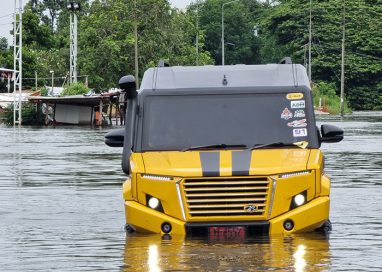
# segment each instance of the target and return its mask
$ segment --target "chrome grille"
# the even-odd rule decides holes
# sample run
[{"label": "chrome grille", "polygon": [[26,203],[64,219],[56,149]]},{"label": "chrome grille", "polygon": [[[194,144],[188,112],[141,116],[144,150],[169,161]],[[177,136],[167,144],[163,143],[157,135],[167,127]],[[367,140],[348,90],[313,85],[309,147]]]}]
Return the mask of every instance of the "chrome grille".
[{"label": "chrome grille", "polygon": [[[224,216],[263,216],[266,212],[271,180],[267,177],[253,177],[249,178],[219,178],[197,179],[187,179],[183,180],[182,185],[188,214],[191,218],[201,216],[205,217]],[[253,208],[249,212],[248,208]]]}]

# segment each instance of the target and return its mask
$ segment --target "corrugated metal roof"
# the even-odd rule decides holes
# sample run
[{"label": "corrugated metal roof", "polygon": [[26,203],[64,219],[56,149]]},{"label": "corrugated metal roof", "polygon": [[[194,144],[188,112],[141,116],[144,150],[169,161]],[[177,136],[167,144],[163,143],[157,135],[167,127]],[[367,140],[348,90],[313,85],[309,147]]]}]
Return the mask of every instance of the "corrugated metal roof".
[{"label": "corrugated metal roof", "polygon": [[75,96],[56,97],[38,96],[32,96],[28,97],[28,101],[36,103],[40,102],[45,103],[60,104],[77,105],[88,106],[92,106],[99,105],[99,104],[101,100],[108,103],[110,100],[110,96],[99,96],[101,95],[93,96],[84,96],[79,95]]}]

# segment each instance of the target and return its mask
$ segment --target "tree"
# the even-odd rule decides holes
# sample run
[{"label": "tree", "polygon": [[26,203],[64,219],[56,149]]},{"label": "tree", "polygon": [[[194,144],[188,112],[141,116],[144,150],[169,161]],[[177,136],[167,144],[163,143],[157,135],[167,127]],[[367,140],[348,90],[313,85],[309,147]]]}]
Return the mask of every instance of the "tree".
[{"label": "tree", "polygon": [[[346,54],[345,79],[347,97],[353,109],[371,109],[382,106],[380,84],[382,76],[382,36],[380,30],[382,26],[381,18],[382,12],[382,0],[362,0],[358,1],[346,1]],[[342,0],[328,0],[326,1],[312,1],[313,29],[312,79],[318,81],[335,82],[337,86],[337,93],[339,93],[339,81],[341,58],[342,21]],[[275,40],[275,45],[288,55],[292,56],[295,62],[302,63],[304,58],[304,47],[308,42],[309,10],[309,1],[285,0],[278,5],[271,7],[271,12],[263,19],[262,24],[267,29],[269,41]]]},{"label": "tree", "polygon": [[23,45],[29,47],[33,47],[34,49],[49,48],[53,47],[54,43],[53,32],[47,24],[41,22],[37,14],[33,12],[32,8],[30,6],[26,6],[23,13]]},{"label": "tree", "polygon": [[[224,7],[225,45],[225,64],[254,64],[260,62],[259,45],[259,39],[254,34],[254,28],[256,24],[255,18],[256,14],[255,10],[261,5],[254,1],[239,1]],[[196,10],[198,7],[199,17],[199,27],[205,34],[205,40],[206,48],[210,53],[217,64],[222,64],[222,55],[221,38],[222,21],[221,23],[223,1],[219,0],[208,0],[198,4],[191,5],[188,9],[188,13],[196,14]]]},{"label": "tree", "polygon": [[[134,74],[135,69],[134,62],[134,20],[137,20],[138,28],[139,66],[140,78],[143,74],[143,71],[149,67],[156,66],[160,59],[165,59],[174,64],[183,65],[189,65],[194,63],[193,37],[190,33],[194,27],[188,17],[176,10],[171,9],[167,0],[137,0],[136,6],[131,1],[123,0],[115,0],[103,1],[95,0],[91,5],[88,16],[81,20],[79,42],[80,50],[79,65],[82,72],[90,75],[90,84],[98,89],[115,87],[120,77],[127,74]],[[208,53],[202,50],[202,63],[212,63]]]},{"label": "tree", "polygon": [[[12,63],[13,65],[12,58],[13,57],[8,47],[8,43],[6,38],[4,37],[0,37],[0,67],[4,67],[7,68],[12,69],[12,65],[11,67]],[[0,79],[0,92],[6,92],[7,90],[7,84],[6,80],[2,79],[1,81]]]},{"label": "tree", "polygon": [[6,38],[4,37],[0,37],[0,52],[5,52],[8,48],[8,42]]}]

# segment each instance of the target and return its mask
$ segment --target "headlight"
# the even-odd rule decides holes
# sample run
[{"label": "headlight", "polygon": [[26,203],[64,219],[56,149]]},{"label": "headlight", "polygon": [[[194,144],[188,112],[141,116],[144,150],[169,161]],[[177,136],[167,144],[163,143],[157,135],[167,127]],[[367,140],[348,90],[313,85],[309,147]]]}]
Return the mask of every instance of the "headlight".
[{"label": "headlight", "polygon": [[305,203],[305,199],[306,200],[304,195],[303,194],[299,194],[295,196],[294,195],[294,200],[293,200],[295,204],[297,207],[300,206]]},{"label": "headlight", "polygon": [[164,212],[163,207],[160,200],[157,198],[147,194],[146,197],[146,205],[150,208],[163,213]]},{"label": "headlight", "polygon": [[148,202],[148,204],[150,208],[155,209],[159,206],[159,202],[160,203],[158,199],[154,197],[151,197]]},{"label": "headlight", "polygon": [[307,202],[307,191],[304,191],[292,197],[292,200],[290,206],[290,210],[294,209],[303,205]]}]

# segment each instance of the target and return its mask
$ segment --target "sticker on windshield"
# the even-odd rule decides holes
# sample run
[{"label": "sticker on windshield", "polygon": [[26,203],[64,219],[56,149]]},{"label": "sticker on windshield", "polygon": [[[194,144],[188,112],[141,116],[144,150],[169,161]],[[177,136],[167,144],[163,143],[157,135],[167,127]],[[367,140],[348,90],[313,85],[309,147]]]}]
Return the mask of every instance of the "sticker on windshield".
[{"label": "sticker on windshield", "polygon": [[297,118],[301,118],[305,117],[305,113],[304,110],[296,110],[294,113],[294,117]]},{"label": "sticker on windshield", "polygon": [[291,122],[290,121],[287,125],[290,127],[305,127],[307,126],[306,119],[302,119],[300,120],[295,120]]},{"label": "sticker on windshield", "polygon": [[305,108],[305,100],[297,100],[295,101],[291,101],[291,108],[294,109],[298,109]]},{"label": "sticker on windshield", "polygon": [[285,108],[281,114],[281,118],[285,120],[289,120],[289,119],[293,118],[293,115],[291,111],[287,108]]},{"label": "sticker on windshield", "polygon": [[303,93],[288,93],[286,97],[288,100],[293,100],[302,99],[303,97]]},{"label": "sticker on windshield", "polygon": [[296,128],[298,129],[293,129],[293,137],[303,137],[307,136],[307,129],[305,128]]}]

